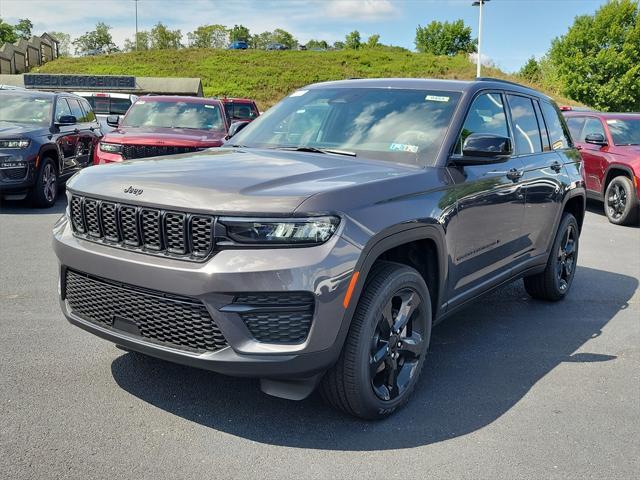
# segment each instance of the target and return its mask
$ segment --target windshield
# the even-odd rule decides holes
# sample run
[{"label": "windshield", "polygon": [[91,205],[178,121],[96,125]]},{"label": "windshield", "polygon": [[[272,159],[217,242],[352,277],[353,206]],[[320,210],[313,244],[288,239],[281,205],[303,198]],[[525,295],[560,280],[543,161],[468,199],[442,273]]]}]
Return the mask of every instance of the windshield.
[{"label": "windshield", "polygon": [[122,126],[135,127],[157,127],[211,130],[224,130],[224,122],[218,105],[189,102],[176,102],[139,100],[131,106],[122,123]]},{"label": "windshield", "polygon": [[234,137],[232,143],[248,147],[269,148],[311,148],[350,152],[360,157],[420,165],[433,164],[460,96],[459,92],[405,89],[359,88],[319,88],[307,90],[298,90],[260,116]]},{"label": "windshield", "polygon": [[48,126],[51,120],[52,100],[49,98],[39,97],[32,95],[28,95],[12,93],[0,93],[0,121],[7,121],[15,123],[20,123],[35,124],[44,126]]},{"label": "windshield", "polygon": [[640,116],[639,118],[623,119],[608,119],[607,123],[615,145],[640,145]]}]

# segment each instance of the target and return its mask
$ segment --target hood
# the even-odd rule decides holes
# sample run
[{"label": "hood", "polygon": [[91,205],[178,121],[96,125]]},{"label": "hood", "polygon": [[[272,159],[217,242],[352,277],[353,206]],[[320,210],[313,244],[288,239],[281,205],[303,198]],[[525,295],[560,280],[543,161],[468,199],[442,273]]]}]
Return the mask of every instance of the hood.
[{"label": "hood", "polygon": [[128,203],[223,214],[280,214],[291,213],[307,198],[318,193],[416,173],[423,169],[386,162],[362,161],[354,158],[325,154],[249,149],[243,150],[222,148],[189,154],[161,157],[96,166],[81,171],[68,182],[68,188],[75,192]]},{"label": "hood", "polygon": [[0,138],[18,138],[27,135],[45,135],[50,133],[49,129],[40,125],[26,124],[0,121]]},{"label": "hood", "polygon": [[224,131],[191,129],[171,128],[149,127],[128,127],[120,127],[106,134],[103,138],[103,142],[111,142],[125,144],[154,145],[191,146],[218,146],[223,142],[226,135]]}]

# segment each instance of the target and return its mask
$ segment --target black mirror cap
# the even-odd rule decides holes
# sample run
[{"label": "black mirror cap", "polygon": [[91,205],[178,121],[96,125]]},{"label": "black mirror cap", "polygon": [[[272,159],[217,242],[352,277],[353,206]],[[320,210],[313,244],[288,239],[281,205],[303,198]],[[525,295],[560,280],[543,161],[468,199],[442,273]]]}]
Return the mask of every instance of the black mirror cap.
[{"label": "black mirror cap", "polygon": [[599,145],[603,146],[608,144],[608,143],[605,138],[601,133],[590,133],[592,134],[588,134],[585,138],[585,142],[591,144]]},{"label": "black mirror cap", "polygon": [[499,158],[504,158],[510,156],[513,151],[512,143],[510,138],[501,136],[477,133],[473,133],[466,138],[463,145],[463,157]]},{"label": "black mirror cap", "polygon": [[244,128],[251,122],[247,121],[235,121],[231,123],[231,124],[228,131],[227,138],[228,139],[232,137]]},{"label": "black mirror cap", "polygon": [[109,115],[106,120],[107,125],[113,127],[118,127],[119,123],[120,117],[119,115]]},{"label": "black mirror cap", "polygon": [[75,125],[77,122],[77,118],[73,115],[63,115],[59,117],[59,118],[56,122],[57,125]]}]

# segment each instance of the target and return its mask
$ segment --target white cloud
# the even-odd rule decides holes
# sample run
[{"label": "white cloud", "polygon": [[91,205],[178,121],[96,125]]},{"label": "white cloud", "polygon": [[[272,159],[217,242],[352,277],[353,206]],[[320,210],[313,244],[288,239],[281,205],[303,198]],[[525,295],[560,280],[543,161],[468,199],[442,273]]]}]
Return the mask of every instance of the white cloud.
[{"label": "white cloud", "polygon": [[329,16],[335,18],[346,18],[352,20],[365,20],[372,21],[385,19],[390,16],[394,16],[399,13],[395,5],[392,4],[390,0],[327,0],[325,8]]}]

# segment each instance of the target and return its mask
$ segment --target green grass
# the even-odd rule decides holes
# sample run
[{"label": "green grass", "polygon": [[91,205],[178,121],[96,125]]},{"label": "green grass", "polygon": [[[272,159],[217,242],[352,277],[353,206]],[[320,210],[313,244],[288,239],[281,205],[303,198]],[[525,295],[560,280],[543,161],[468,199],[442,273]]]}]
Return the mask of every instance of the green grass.
[{"label": "green grass", "polygon": [[[96,57],[64,58],[48,63],[36,70],[45,73],[101,74],[171,77],[199,77],[202,81],[205,96],[231,96],[250,97],[257,101],[261,109],[266,109],[297,88],[315,82],[351,78],[411,77],[423,78],[470,79],[475,78],[475,66],[465,56],[443,57],[411,52],[397,47],[373,49],[332,51],[270,51],[250,50],[246,51],[199,49],[167,50],[125,53]],[[482,75],[520,81],[496,69],[485,68]],[[546,91],[561,103],[575,103]]]}]

